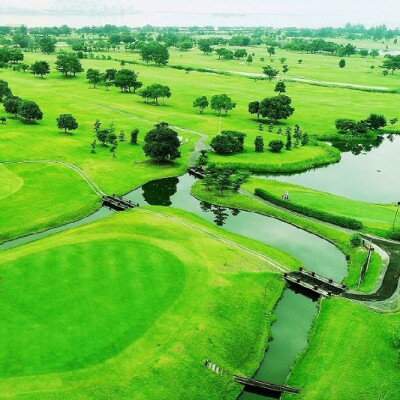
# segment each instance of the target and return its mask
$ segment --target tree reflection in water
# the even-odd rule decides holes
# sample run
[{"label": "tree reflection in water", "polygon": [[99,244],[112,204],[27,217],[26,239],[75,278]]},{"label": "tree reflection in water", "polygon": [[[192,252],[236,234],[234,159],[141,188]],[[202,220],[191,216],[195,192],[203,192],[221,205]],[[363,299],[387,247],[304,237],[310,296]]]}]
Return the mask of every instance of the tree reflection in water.
[{"label": "tree reflection in water", "polygon": [[234,208],[227,208],[219,206],[217,206],[207,202],[201,201],[200,204],[201,209],[205,212],[209,212],[213,213],[215,217],[214,219],[214,223],[218,226],[223,226],[229,215],[228,211],[230,211],[231,215],[235,216],[239,214],[241,210]]}]

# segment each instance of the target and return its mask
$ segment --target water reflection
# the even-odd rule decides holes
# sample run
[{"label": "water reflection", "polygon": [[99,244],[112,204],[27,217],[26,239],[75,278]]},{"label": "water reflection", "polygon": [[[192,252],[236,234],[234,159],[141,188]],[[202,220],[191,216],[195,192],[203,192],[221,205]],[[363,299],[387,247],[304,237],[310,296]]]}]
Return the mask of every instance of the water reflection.
[{"label": "water reflection", "polygon": [[[362,153],[367,153],[378,147],[382,144],[384,140],[383,136],[379,135],[373,140],[358,142],[360,141],[346,141],[342,140],[332,141],[332,145],[343,153],[344,152],[350,152],[354,155],[358,155]],[[394,139],[393,135],[388,135],[388,141],[389,139],[392,143]]]},{"label": "water reflection", "polygon": [[201,201],[200,202],[200,206],[203,212],[210,212],[214,214],[215,218],[214,219],[214,223],[218,226],[223,226],[229,215],[236,216],[240,214],[240,210],[238,209],[224,208],[226,207],[217,206],[207,202]]},{"label": "water reflection", "polygon": [[172,177],[161,180],[151,181],[147,183],[142,186],[143,193],[143,197],[148,204],[151,205],[170,206],[172,203],[171,198],[177,191],[177,187],[180,180],[176,177]]}]

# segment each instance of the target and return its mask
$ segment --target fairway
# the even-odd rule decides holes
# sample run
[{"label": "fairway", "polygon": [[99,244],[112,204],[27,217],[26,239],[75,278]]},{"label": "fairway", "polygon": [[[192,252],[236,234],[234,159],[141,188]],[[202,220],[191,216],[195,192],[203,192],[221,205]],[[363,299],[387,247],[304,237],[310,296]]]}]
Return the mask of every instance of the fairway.
[{"label": "fairway", "polygon": [[0,165],[0,177],[5,183],[2,189],[4,195],[0,196],[0,242],[31,233],[41,231],[48,228],[61,225],[72,220],[79,219],[94,211],[100,206],[101,200],[93,191],[84,179],[75,171],[65,166],[52,163],[22,163],[20,164],[8,164]]}]

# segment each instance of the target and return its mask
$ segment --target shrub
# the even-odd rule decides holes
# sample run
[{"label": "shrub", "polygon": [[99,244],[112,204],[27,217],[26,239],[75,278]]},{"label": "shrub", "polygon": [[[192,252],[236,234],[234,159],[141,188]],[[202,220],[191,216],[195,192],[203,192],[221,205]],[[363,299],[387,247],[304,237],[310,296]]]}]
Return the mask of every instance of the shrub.
[{"label": "shrub", "polygon": [[284,145],[283,141],[279,140],[273,140],[269,142],[269,147],[271,151],[276,153],[281,152],[282,148],[283,150]]},{"label": "shrub", "polygon": [[392,228],[389,233],[389,238],[395,240],[400,240],[400,227],[395,227],[397,228]]},{"label": "shrub", "polygon": [[274,204],[298,213],[311,217],[349,229],[358,230],[363,228],[362,222],[358,220],[336,215],[297,204],[291,202],[280,198],[274,195],[269,192],[259,188],[255,188],[255,195]]},{"label": "shrub", "polygon": [[350,242],[353,247],[359,247],[363,244],[363,240],[361,236],[358,234],[353,234],[350,239]]},{"label": "shrub", "polygon": [[210,143],[211,148],[218,154],[232,154],[242,152],[244,148],[244,139],[246,135],[244,133],[235,131],[222,131],[220,135],[215,136]]},{"label": "shrub", "polygon": [[257,136],[254,143],[255,145],[255,152],[264,152],[264,141],[262,136]]}]

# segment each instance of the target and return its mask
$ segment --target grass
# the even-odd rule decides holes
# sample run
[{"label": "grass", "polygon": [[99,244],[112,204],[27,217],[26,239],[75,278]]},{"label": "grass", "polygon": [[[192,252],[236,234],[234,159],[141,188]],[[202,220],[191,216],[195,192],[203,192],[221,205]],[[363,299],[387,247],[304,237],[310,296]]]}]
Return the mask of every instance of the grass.
[{"label": "grass", "polygon": [[229,383],[229,378],[216,375],[202,365],[207,357],[232,371],[248,374],[254,373],[267,345],[273,309],[285,285],[276,270],[256,254],[271,256],[294,268],[300,264],[290,256],[260,243],[225,232],[197,217],[179,210],[152,207],[113,215],[106,219],[1,253],[0,266],[3,294],[0,299],[1,336],[0,351],[0,390],[3,397],[38,399],[127,399],[165,398],[174,393],[174,399],[201,398],[214,399],[233,398],[241,391],[240,385]]},{"label": "grass", "polygon": [[276,153],[269,151],[268,146],[269,141],[278,139],[286,142],[286,139],[281,136],[274,134],[263,134],[264,140],[265,152],[259,153],[255,152],[254,147],[247,145],[243,153],[232,155],[220,155],[209,152],[209,160],[220,166],[231,168],[245,169],[254,172],[264,173],[285,172],[298,172],[303,171],[323,165],[332,163],[340,160],[340,152],[333,147],[321,142],[311,144],[306,146],[302,146],[288,150],[283,149],[280,153]]},{"label": "grass", "polygon": [[[338,66],[340,57],[324,54],[311,54],[299,52],[293,52],[276,48],[276,55],[271,59],[267,53],[265,45],[258,47],[249,47],[245,48],[249,54],[255,53],[252,63],[248,63],[244,60],[219,60],[216,54],[205,55],[196,48],[186,52],[170,48],[170,65],[179,65],[184,67],[205,68],[239,73],[262,74],[264,66],[271,65],[280,71],[280,79],[301,78],[322,81],[381,87],[392,89],[400,89],[398,74],[383,76],[381,67],[383,56],[375,58],[370,57],[362,58],[357,54],[346,58],[346,67],[342,69]],[[142,62],[139,53],[111,52],[110,55],[114,58]],[[285,64],[289,66],[289,72],[283,75],[280,58],[286,58]],[[233,50],[240,47],[223,46]],[[371,48],[376,48],[371,41]],[[299,58],[303,60],[299,65]],[[261,62],[261,58],[266,59]]]},{"label": "grass", "polygon": [[5,183],[1,190],[4,195],[0,195],[0,242],[31,233],[66,223],[74,219],[85,216],[99,207],[101,200],[90,188],[86,182],[73,170],[61,165],[49,164],[7,164],[7,166],[0,166],[0,180]]},{"label": "grass", "polygon": [[307,350],[298,361],[289,378],[289,385],[301,387],[302,391],[300,395],[284,395],[284,399],[296,399],[319,400],[323,398],[331,400],[352,399],[381,399],[394,400],[398,399],[398,383],[400,379],[399,358],[399,353],[394,344],[394,335],[399,332],[400,313],[388,314],[377,313],[361,306],[340,298],[333,298],[322,302],[321,309],[312,334],[312,340]]},{"label": "grass", "polygon": [[328,193],[310,189],[305,187],[283,182],[256,178],[252,178],[246,185],[246,189],[254,193],[255,188],[260,188],[267,191],[275,196],[280,197],[287,191],[290,196],[290,202],[307,207],[337,215],[356,219],[362,222],[365,228],[365,231],[377,234],[385,235],[392,226],[397,207],[393,204],[375,204],[353,200]]},{"label": "grass", "polygon": [[[370,267],[362,284],[358,287],[358,280],[361,269],[367,257],[367,251],[362,248],[355,248],[350,245],[350,239],[351,235],[343,231],[316,221],[298,216],[287,211],[273,207],[255,198],[239,193],[234,194],[230,193],[222,197],[211,191],[207,191],[199,180],[192,188],[192,193],[201,200],[227,207],[231,207],[267,215],[283,220],[317,235],[328,240],[334,244],[344,253],[349,257],[348,266],[348,274],[344,281],[348,286],[364,292],[368,292],[374,289],[376,282],[381,270],[381,257],[376,253],[373,254]],[[244,185],[244,188],[251,190],[251,187]]]}]

